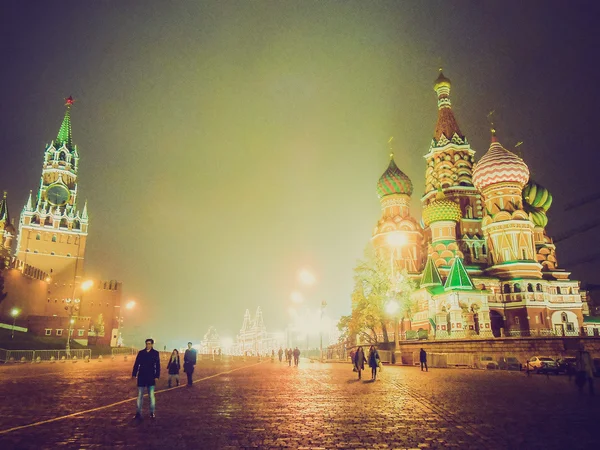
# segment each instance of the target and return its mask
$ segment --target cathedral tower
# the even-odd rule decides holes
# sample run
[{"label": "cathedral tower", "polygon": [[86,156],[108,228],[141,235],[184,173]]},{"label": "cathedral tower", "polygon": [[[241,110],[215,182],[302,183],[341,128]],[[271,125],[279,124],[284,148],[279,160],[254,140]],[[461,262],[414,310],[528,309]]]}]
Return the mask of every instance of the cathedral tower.
[{"label": "cathedral tower", "polygon": [[0,270],[4,268],[9,262],[11,254],[12,241],[15,234],[15,229],[11,222],[7,202],[7,193],[4,192],[2,200],[0,200]]},{"label": "cathedral tower", "polygon": [[424,208],[436,199],[437,192],[440,188],[447,198],[457,203],[461,211],[461,218],[456,225],[457,244],[464,255],[465,261],[468,265],[483,264],[487,261],[487,256],[481,251],[484,244],[481,228],[481,222],[483,215],[481,198],[480,194],[474,186],[472,179],[472,168],[475,160],[474,156],[475,152],[471,148],[465,136],[460,129],[451,106],[450,95],[451,81],[445,77],[441,70],[434,86],[437,97],[438,109],[438,116],[433,138],[430,145],[429,151],[426,155],[425,193],[421,200]]},{"label": "cathedral tower", "polygon": [[418,274],[422,264],[422,233],[417,221],[410,214],[410,201],[413,188],[411,180],[396,166],[393,153],[391,153],[388,167],[377,182],[377,191],[381,204],[382,216],[374,230],[372,239],[374,247],[379,250],[383,250],[398,269],[405,270],[410,274]]},{"label": "cathedral tower", "polygon": [[522,191],[529,179],[529,169],[520,157],[502,147],[492,129],[492,140],[489,150],[476,165],[473,172],[473,179],[476,187],[482,192],[485,203],[485,216],[481,225],[488,245],[492,266],[487,269],[488,274],[502,279],[519,278],[541,278],[541,265],[536,262],[536,254],[534,240],[534,223],[530,220],[529,215],[524,209],[522,198]]},{"label": "cathedral tower", "polygon": [[81,212],[77,211],[78,201],[77,175],[79,166],[79,153],[72,141],[70,111],[74,101],[70,96],[66,101],[66,112],[56,139],[47,146],[45,150],[39,189],[34,197],[31,192],[21,215],[16,258],[26,264],[35,267],[49,274],[53,280],[69,282],[77,281],[83,272],[83,262],[88,231],[88,220],[87,203]]}]

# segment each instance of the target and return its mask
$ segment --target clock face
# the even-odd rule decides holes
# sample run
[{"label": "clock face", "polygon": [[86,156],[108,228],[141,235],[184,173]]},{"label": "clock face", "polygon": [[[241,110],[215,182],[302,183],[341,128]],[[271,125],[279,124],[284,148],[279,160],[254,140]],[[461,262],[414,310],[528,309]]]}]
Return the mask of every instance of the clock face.
[{"label": "clock face", "polygon": [[50,203],[55,206],[61,206],[67,203],[70,197],[70,193],[68,189],[62,185],[52,185],[47,189],[46,193],[46,197],[49,202]]}]

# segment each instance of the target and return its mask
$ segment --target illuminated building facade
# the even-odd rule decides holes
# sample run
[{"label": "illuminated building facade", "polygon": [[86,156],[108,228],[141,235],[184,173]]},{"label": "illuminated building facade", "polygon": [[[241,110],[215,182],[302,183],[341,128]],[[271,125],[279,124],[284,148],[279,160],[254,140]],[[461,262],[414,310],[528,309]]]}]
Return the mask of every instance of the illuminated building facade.
[{"label": "illuminated building facade", "polygon": [[[493,129],[490,148],[478,162],[452,111],[450,96],[451,83],[441,72],[434,85],[438,106],[438,118],[429,150],[425,155],[425,192],[422,197],[422,222],[410,217],[409,205],[412,193],[412,181],[396,166],[392,153],[389,165],[377,183],[377,192],[382,206],[382,215],[374,230],[372,240],[374,247],[390,259],[393,268],[403,270],[420,284],[412,296],[416,309],[403,331],[418,332],[437,338],[549,335],[573,335],[581,333],[588,307],[578,281],[570,279],[570,273],[558,267],[555,245],[546,232],[547,214],[553,199],[548,190],[531,180],[529,169],[523,159],[502,146]],[[402,235],[401,245],[392,245],[392,235]]]},{"label": "illuminated building facade", "polygon": [[[79,151],[73,143],[71,125],[71,108],[74,102],[70,96],[66,101],[66,111],[56,139],[46,146],[43,155],[42,172],[38,189],[35,195],[31,191],[21,214],[18,233],[9,221],[5,195],[0,206],[0,253],[4,260],[9,259],[10,263],[4,274],[7,296],[0,306],[0,320],[6,322],[10,310],[17,307],[21,312],[16,322],[30,332],[46,336],[66,336],[70,329],[74,340],[84,344],[89,342],[116,345],[122,284],[116,281],[84,280],[84,260],[89,223],[87,201],[79,210],[78,175],[80,160]],[[16,255],[11,259],[12,237],[17,234]]]}]

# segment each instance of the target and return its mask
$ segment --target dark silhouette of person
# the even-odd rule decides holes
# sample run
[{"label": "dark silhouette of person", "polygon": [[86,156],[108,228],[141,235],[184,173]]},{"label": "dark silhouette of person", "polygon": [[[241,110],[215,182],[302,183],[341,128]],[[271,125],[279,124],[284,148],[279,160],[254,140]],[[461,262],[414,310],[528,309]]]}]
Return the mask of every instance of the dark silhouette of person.
[{"label": "dark silhouette of person", "polygon": [[154,394],[156,381],[160,376],[160,357],[159,352],[153,349],[154,340],[150,338],[145,341],[146,347],[138,352],[132,371],[132,377],[137,379],[138,392],[137,407],[135,418],[140,420],[142,411],[144,391],[147,390],[150,402],[150,417],[155,419],[155,396]]},{"label": "dark silhouette of person", "polygon": [[361,373],[363,369],[364,371],[364,366],[366,359],[364,352],[364,350],[359,346],[354,357],[355,361],[355,366],[357,370],[358,374],[358,378],[360,381],[361,377]]},{"label": "dark silhouette of person", "polygon": [[375,381],[376,379],[377,370],[379,366],[380,357],[378,352],[375,346],[371,346],[369,351],[368,360],[368,364],[372,371],[372,380]]},{"label": "dark silhouette of person", "polygon": [[186,349],[184,356],[184,372],[186,373],[188,382],[187,385],[192,387],[192,376],[197,360],[197,351],[192,348],[192,343],[188,341],[188,349]]},{"label": "dark silhouette of person", "polygon": [[422,348],[421,347],[419,357],[421,369],[422,372],[424,367],[426,372],[427,370],[428,372],[427,359],[427,355],[426,351]]},{"label": "dark silhouette of person", "polygon": [[180,358],[178,350],[174,349],[171,355],[167,366],[167,370],[169,375],[168,380],[168,388],[172,387],[172,381],[175,380],[178,387],[180,383],[179,375],[180,369]]},{"label": "dark silhouette of person", "polygon": [[280,347],[278,351],[279,362],[282,362],[283,352],[282,348]]},{"label": "dark silhouette of person", "polygon": [[292,354],[293,352],[291,348],[289,348],[286,352],[286,356],[288,363],[288,364],[291,368],[292,358]]},{"label": "dark silhouette of person", "polygon": [[301,353],[297,346],[293,351],[294,362],[295,366],[298,366],[299,362],[299,357]]}]

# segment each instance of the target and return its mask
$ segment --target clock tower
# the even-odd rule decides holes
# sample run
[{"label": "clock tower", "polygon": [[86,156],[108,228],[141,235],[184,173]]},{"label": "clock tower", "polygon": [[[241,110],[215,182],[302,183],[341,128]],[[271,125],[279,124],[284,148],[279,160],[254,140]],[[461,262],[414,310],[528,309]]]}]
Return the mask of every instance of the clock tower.
[{"label": "clock tower", "polygon": [[45,272],[55,281],[70,283],[77,281],[83,275],[83,262],[88,231],[88,221],[87,202],[80,213],[78,209],[78,197],[77,176],[79,165],[79,154],[77,148],[72,142],[70,113],[74,100],[70,97],[65,100],[66,112],[56,139],[47,146],[44,153],[42,171],[39,188],[35,197],[31,191],[27,202],[21,214],[17,245],[17,259],[28,265],[32,266]]}]

